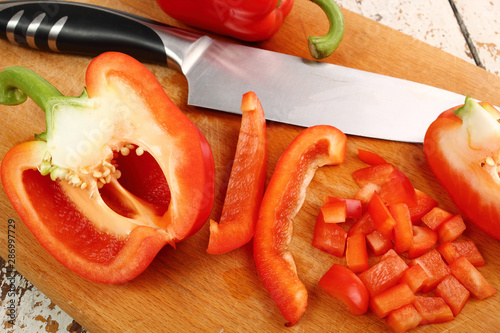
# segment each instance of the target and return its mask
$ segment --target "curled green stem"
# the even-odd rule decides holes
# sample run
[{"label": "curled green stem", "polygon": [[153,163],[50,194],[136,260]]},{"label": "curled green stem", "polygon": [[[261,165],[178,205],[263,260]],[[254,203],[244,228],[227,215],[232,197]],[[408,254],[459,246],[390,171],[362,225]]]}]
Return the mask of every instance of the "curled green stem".
[{"label": "curled green stem", "polygon": [[319,6],[325,13],[328,19],[330,27],[326,35],[322,36],[309,36],[309,40],[308,42],[311,55],[316,59],[321,59],[330,56],[337,48],[340,44],[344,36],[345,26],[344,18],[341,10],[334,0],[310,0]]},{"label": "curled green stem", "polygon": [[59,91],[42,77],[29,69],[18,66],[14,66],[4,69],[0,74],[0,104],[9,105],[16,105],[22,103],[29,97],[40,107],[46,112],[52,107],[51,98],[56,97],[61,97],[62,95]]}]

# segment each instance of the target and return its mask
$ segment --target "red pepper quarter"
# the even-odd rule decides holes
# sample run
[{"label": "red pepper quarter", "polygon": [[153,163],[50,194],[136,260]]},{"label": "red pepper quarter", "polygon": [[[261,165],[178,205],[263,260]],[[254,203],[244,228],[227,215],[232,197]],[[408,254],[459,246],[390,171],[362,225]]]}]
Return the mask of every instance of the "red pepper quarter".
[{"label": "red pepper quarter", "polygon": [[437,179],[447,192],[460,211],[472,222],[491,236],[500,240],[500,230],[499,226],[500,216],[500,180],[497,167],[500,163],[500,125],[498,121],[500,113],[488,103],[478,103],[468,96],[464,105],[444,112],[429,126],[424,139],[424,152],[430,168]]},{"label": "red pepper quarter", "polygon": [[298,277],[294,260],[288,246],[292,238],[292,220],[299,210],[305,199],[306,189],[314,175],[316,169],[324,165],[336,165],[342,163],[345,157],[346,135],[332,126],[317,125],[306,129],[297,136],[280,157],[264,195],[261,206],[254,239],[254,257],[259,274],[274,301],[290,326],[296,323],[306,310],[308,294],[304,285]]},{"label": "red pepper quarter", "polygon": [[66,97],[41,77],[26,68],[10,67],[0,73],[0,103],[5,104],[21,104],[29,96],[44,110],[47,124],[46,132],[36,136],[38,140],[19,144],[7,152],[1,164],[1,178],[4,189],[15,210],[38,241],[52,256],[69,269],[86,278],[100,283],[120,283],[130,280],[142,272],[166,243],[173,244],[194,234],[203,226],[211,212],[214,196],[214,164],[211,149],[204,136],[184,114],[173,104],[151,72],[133,58],[120,53],[105,53],[91,61],[86,73],[86,89],[80,97]]},{"label": "red pepper quarter", "polygon": [[264,190],[266,175],[267,153],[266,122],[262,106],[255,92],[249,92],[243,95],[242,104],[242,121],[234,160],[224,203],[220,223],[210,219],[210,237],[207,252],[213,254],[225,253],[246,244],[254,235],[259,210]]}]

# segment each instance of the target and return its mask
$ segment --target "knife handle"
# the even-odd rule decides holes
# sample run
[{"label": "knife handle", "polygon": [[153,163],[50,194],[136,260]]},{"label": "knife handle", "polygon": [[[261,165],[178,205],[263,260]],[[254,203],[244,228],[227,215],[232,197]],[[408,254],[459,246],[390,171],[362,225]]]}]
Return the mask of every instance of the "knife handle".
[{"label": "knife handle", "polygon": [[202,36],[185,30],[175,28],[161,23],[116,10],[88,4],[62,1],[1,1],[0,6],[0,37],[6,39],[12,43],[40,50],[76,54],[94,57],[104,52],[111,51],[124,52],[140,61],[165,65],[179,70],[188,49]]}]

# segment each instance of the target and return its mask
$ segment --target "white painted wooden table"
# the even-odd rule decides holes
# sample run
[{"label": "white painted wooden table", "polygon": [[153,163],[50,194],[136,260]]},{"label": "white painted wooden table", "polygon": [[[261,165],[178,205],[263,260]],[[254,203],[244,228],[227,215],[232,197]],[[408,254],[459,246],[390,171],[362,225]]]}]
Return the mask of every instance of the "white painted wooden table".
[{"label": "white painted wooden table", "polygon": [[[500,27],[500,0],[365,0],[336,0],[340,6],[379,22],[441,49],[453,55],[482,67],[495,74],[500,75],[500,31],[496,28]],[[7,312],[7,296],[12,280],[7,280],[7,267],[2,259],[1,264],[1,301],[0,312],[2,316],[0,331],[17,333],[22,332],[86,332],[81,327],[32,285],[18,274],[15,277],[14,284],[16,288],[17,317],[15,327],[10,326],[3,315]]]}]

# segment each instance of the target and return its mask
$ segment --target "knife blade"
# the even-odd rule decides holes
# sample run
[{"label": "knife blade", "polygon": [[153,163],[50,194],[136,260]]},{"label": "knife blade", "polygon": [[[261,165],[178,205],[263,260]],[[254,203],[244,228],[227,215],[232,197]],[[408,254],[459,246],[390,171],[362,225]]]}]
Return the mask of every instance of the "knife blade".
[{"label": "knife blade", "polygon": [[107,51],[117,51],[127,53],[140,61],[165,65],[184,74],[188,83],[188,105],[240,114],[241,97],[245,92],[254,91],[259,97],[269,120],[306,127],[321,124],[330,124],[348,134],[397,141],[421,143],[428,127],[443,110],[464,103],[465,96],[415,82],[355,69],[301,58],[233,43],[220,41],[207,36],[180,29],[124,12],[89,4],[61,1],[5,1],[0,4],[0,36],[15,44],[40,50],[94,56]]}]

